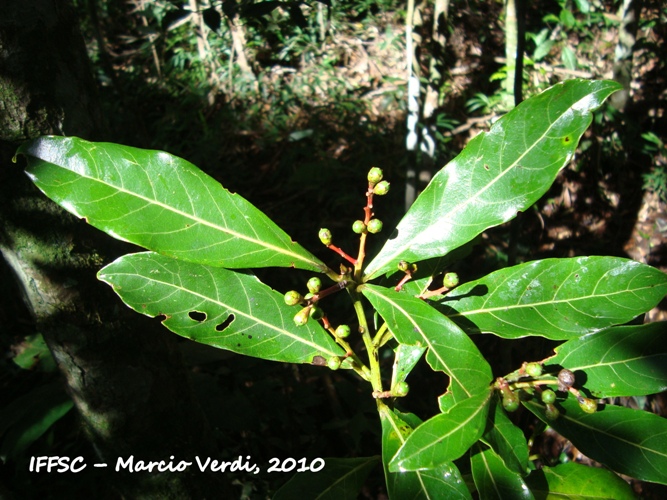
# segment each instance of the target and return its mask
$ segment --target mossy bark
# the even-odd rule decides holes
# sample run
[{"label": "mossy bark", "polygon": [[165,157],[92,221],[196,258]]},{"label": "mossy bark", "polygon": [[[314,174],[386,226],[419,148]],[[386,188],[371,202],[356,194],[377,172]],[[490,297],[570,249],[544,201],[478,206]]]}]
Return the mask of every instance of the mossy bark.
[{"label": "mossy bark", "polygon": [[35,331],[41,331],[59,366],[82,423],[100,459],[109,463],[109,486],[126,498],[184,498],[225,497],[229,487],[223,476],[210,476],[195,472],[195,467],[184,473],[120,474],[113,471],[117,457],[135,456],[136,460],[194,460],[195,455],[215,457],[216,451],[209,426],[196,399],[172,337],[153,322],[124,309],[110,289],[94,278],[101,264],[128,250],[67,213],[45,198],[11,160],[20,141],[52,133],[99,139],[105,135],[84,45],[72,10],[62,0],[12,0],[3,3],[0,33],[0,253],[15,276],[26,305],[34,319]]}]

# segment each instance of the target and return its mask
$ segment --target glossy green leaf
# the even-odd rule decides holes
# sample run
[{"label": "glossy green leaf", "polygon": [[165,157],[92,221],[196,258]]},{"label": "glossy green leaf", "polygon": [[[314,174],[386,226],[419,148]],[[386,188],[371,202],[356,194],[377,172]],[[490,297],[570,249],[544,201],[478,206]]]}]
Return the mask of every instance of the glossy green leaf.
[{"label": "glossy green leaf", "polygon": [[491,395],[490,387],[483,391],[454,405],[446,413],[442,413],[431,418],[415,429],[408,437],[406,441],[389,465],[391,471],[431,469],[460,457],[480,438],[485,429]]},{"label": "glossy green leaf", "polygon": [[625,323],[655,306],[667,294],[667,275],[659,270],[629,259],[593,256],[562,259],[549,259],[522,264],[494,272],[478,280],[460,285],[438,302],[444,312],[469,333],[491,333],[506,338],[516,338],[532,335],[539,335],[555,340],[572,339],[613,325]]},{"label": "glossy green leaf", "polygon": [[247,355],[270,360],[295,363],[312,363],[315,356],[325,357],[346,354],[315,320],[310,320],[303,326],[297,327],[292,318],[300,308],[285,305],[282,295],[262,283],[254,276],[219,268],[174,259],[152,252],[124,255],[98,272],[99,279],[111,285],[124,302],[137,312],[153,317],[164,316],[163,324],[175,333],[195,341]]},{"label": "glossy green leaf", "polygon": [[557,403],[561,414],[556,420],[548,420],[545,415],[544,406],[533,400],[524,402],[528,409],[563,436],[568,439],[586,456],[603,464],[615,471],[641,480],[667,484],[667,420],[653,413],[617,406],[607,405],[592,414],[582,412],[574,396]]},{"label": "glossy green leaf", "polygon": [[584,387],[596,397],[637,396],[652,394],[667,390],[667,322],[659,322],[643,325],[613,327],[600,332],[569,341],[556,348],[557,355],[548,360],[548,365],[553,364],[573,371],[577,377],[581,379]]},{"label": "glossy green leaf", "polygon": [[434,370],[445,372],[451,379],[443,409],[447,409],[456,403],[479,393],[489,386],[493,377],[490,367],[471,339],[455,324],[424,301],[410,295],[375,285],[365,284],[359,288],[386,322],[399,343],[428,347],[426,360]]},{"label": "glossy green leaf", "polygon": [[591,122],[593,112],[608,96],[621,87],[617,82],[607,81],[567,80],[554,86],[540,94],[525,101],[495,123],[488,132],[477,135],[458,156],[437,173],[398,225],[395,232],[365,270],[366,279],[371,279],[389,271],[393,271],[400,260],[415,262],[444,255],[469,241],[486,229],[510,220],[537,201],[550,187],[559,171],[571,160],[580,138]]},{"label": "glossy green leaf", "polygon": [[356,500],[363,485],[368,475],[379,463],[379,457],[351,458],[325,458],[325,467],[316,472],[298,472],[272,496],[272,500],[291,500],[299,498],[318,500]]},{"label": "glossy green leaf", "polygon": [[525,480],[532,492],[536,500],[632,500],[636,498],[630,486],[621,478],[609,470],[582,465],[574,462],[570,462],[552,467],[543,467],[542,469],[533,471]]},{"label": "glossy green leaf", "polygon": [[480,498],[487,500],[493,499],[504,500],[526,500],[533,499],[533,496],[523,480],[521,475],[508,469],[501,458],[490,448],[478,442],[472,447],[471,462],[472,475]]},{"label": "glossy green leaf", "polygon": [[413,346],[401,343],[395,350],[394,364],[392,374],[391,388],[392,388],[398,383],[405,381],[410,372],[421,358],[421,357],[426,349],[424,346]]},{"label": "glossy green leaf", "polygon": [[527,473],[528,467],[529,451],[526,439],[521,429],[514,425],[499,402],[497,398],[492,398],[492,407],[488,414],[489,424],[481,440],[488,445],[501,457],[506,467],[510,470],[523,475]]},{"label": "glossy green leaf", "polygon": [[[435,499],[439,498],[454,499],[470,499],[471,495],[456,466],[452,463],[444,463],[433,469],[417,471],[390,472],[388,465],[395,454],[405,441],[413,429],[412,425],[417,425],[421,423],[416,417],[409,415],[401,415],[382,405],[380,412],[382,427],[382,454],[388,494],[391,499]],[[405,417],[412,417],[410,424],[404,420]]]},{"label": "glossy green leaf", "polygon": [[187,161],[164,152],[140,149],[109,143],[94,143],[75,138],[46,136],[22,145],[18,152],[27,156],[28,164],[26,171],[35,184],[49,197],[69,211],[112,236],[172,257],[204,264],[230,268],[277,267],[294,267],[316,271],[326,271],[326,265],[296,243],[264,214],[243,198],[226,190],[215,180]]}]

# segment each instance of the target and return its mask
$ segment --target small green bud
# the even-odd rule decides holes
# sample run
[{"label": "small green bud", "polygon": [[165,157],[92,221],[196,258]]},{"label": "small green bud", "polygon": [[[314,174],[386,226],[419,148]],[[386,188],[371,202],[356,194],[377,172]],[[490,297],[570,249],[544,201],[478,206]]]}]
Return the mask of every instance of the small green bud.
[{"label": "small green bud", "polygon": [[359,220],[358,220],[353,223],[352,228],[353,232],[357,234],[361,234],[367,232],[367,230],[366,226],[363,221]]},{"label": "small green bud", "polygon": [[575,382],[575,376],[573,372],[566,369],[562,369],[558,375],[558,387],[560,391],[567,391],[569,387],[573,386]]},{"label": "small green bud", "polygon": [[383,226],[383,222],[378,219],[371,219],[368,224],[367,227],[368,232],[374,234],[378,233],[382,230]]},{"label": "small green bud", "polygon": [[369,170],[367,178],[369,182],[370,183],[374,185],[378,183],[382,180],[383,176],[383,170],[377,167],[374,167]]},{"label": "small green bud", "polygon": [[525,373],[531,377],[536,378],[543,374],[543,368],[541,364],[536,362],[530,362],[525,365]]},{"label": "small green bud", "polygon": [[502,396],[502,404],[504,409],[509,412],[513,412],[517,410],[519,406],[520,400],[517,394],[509,390],[503,391]]},{"label": "small green bud", "polygon": [[545,415],[547,419],[552,421],[557,419],[559,417],[560,413],[558,409],[557,409],[553,404],[550,403],[546,404],[546,406]]},{"label": "small green bud", "polygon": [[288,291],[284,296],[285,303],[290,306],[292,306],[300,303],[303,299],[302,295],[298,292],[293,290],[292,291]]},{"label": "small green bud", "polygon": [[349,326],[344,324],[338,326],[335,331],[335,336],[339,338],[346,338],[351,334],[351,330]]},{"label": "small green bud", "polygon": [[582,397],[579,397],[578,400],[580,407],[584,412],[592,414],[596,412],[598,404],[596,400],[591,399]]},{"label": "small green bud", "polygon": [[306,324],[308,320],[310,313],[311,307],[305,307],[300,310],[293,318],[296,325],[297,326],[302,326]]},{"label": "small green bud", "polygon": [[448,288],[452,288],[456,287],[459,283],[459,277],[457,273],[451,272],[450,273],[446,273],[443,278],[443,286],[447,287]]},{"label": "small green bud", "polygon": [[332,242],[332,235],[330,230],[326,228],[322,228],[321,230],[320,228],[318,235],[320,240],[323,244],[327,246],[331,244]]},{"label": "small green bud", "polygon": [[549,389],[546,389],[542,391],[541,395],[541,399],[543,403],[547,404],[551,404],[555,402],[556,398],[556,394],[553,390]]},{"label": "small green bud", "polygon": [[340,357],[336,356],[331,356],[327,361],[327,367],[334,371],[339,369],[341,365],[341,361]]},{"label": "small green bud", "polygon": [[319,320],[323,318],[324,317],[324,313],[322,309],[320,307],[313,305],[310,310],[310,314],[309,312],[310,317],[314,319],[315,320]]},{"label": "small green bud", "polygon": [[399,271],[406,272],[410,269],[410,265],[407,261],[403,260],[402,260],[398,263],[397,267]]},{"label": "small green bud", "polygon": [[386,181],[382,181],[380,182],[374,186],[373,191],[374,194],[379,196],[386,195],[389,191],[390,187],[390,183]]},{"label": "small green bud", "polygon": [[318,277],[313,277],[309,279],[307,283],[307,287],[310,293],[315,294],[319,292],[321,288],[322,284],[321,279]]},{"label": "small green bud", "polygon": [[308,301],[313,298],[314,294],[310,292],[303,297],[305,301]]},{"label": "small green bud", "polygon": [[407,382],[403,381],[397,383],[394,387],[392,391],[392,395],[395,397],[406,397],[409,392],[410,387],[409,386]]}]

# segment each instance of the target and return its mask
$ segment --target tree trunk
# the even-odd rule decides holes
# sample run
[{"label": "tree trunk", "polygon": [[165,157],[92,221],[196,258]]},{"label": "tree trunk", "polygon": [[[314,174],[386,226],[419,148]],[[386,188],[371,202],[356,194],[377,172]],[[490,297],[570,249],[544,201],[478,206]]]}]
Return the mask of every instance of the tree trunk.
[{"label": "tree trunk", "polygon": [[[118,300],[106,286],[95,280],[95,273],[102,263],[126,249],[67,213],[41,195],[11,160],[19,142],[44,134],[55,133],[100,139],[104,129],[83,40],[79,34],[73,10],[62,0],[11,0],[3,3],[0,29],[0,251],[7,265],[14,273],[37,330],[42,333],[61,371],[83,426],[100,460],[108,464],[104,484],[126,498],[184,498],[225,497],[228,487],[222,476],[195,475],[196,466],[183,473],[122,474],[114,471],[117,457],[154,460],[194,461],[195,455],[216,457],[209,426],[196,399],[174,343],[175,337],[166,333],[152,321],[118,308]],[[53,450],[53,455],[67,455],[67,450]]]}]

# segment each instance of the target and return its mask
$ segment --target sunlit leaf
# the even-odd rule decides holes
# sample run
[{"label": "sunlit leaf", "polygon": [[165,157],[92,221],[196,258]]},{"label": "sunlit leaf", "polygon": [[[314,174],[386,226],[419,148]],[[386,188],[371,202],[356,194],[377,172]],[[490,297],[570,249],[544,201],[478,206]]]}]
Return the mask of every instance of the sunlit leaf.
[{"label": "sunlit leaf", "polygon": [[392,376],[391,387],[393,387],[398,383],[405,381],[410,372],[419,360],[427,348],[423,346],[414,346],[400,343],[395,351],[394,364],[392,372]]},{"label": "sunlit leaf", "polygon": [[[388,465],[392,458],[405,441],[413,429],[412,425],[417,425],[421,423],[416,417],[409,415],[400,415],[383,405],[380,410],[380,414],[382,426],[382,454],[388,493],[390,498],[401,499],[405,498],[416,499],[433,499],[437,498],[456,499],[471,499],[470,493],[464,482],[458,469],[452,462],[444,463],[433,469],[417,471],[390,472]],[[406,422],[403,418],[412,417],[410,423]]]},{"label": "sunlit leaf", "polygon": [[300,308],[285,305],[283,295],[271,289],[253,276],[224,269],[174,259],[152,252],[124,255],[102,269],[98,275],[99,279],[111,285],[124,302],[137,312],[153,317],[164,316],[163,324],[175,333],[195,341],[242,354],[270,360],[295,363],[312,363],[316,356],[326,357],[346,354],[317,322],[310,320],[303,326],[297,327],[292,318]]},{"label": "sunlit leaf", "polygon": [[489,132],[480,134],[470,141],[462,153],[437,173],[397,226],[396,230],[375,258],[368,265],[364,273],[368,280],[388,271],[393,271],[400,260],[415,262],[444,255],[467,242],[486,229],[510,220],[537,201],[550,187],[559,171],[571,160],[580,138],[591,122],[591,113],[612,93],[621,88],[620,84],[610,81],[569,80],[558,84],[539,95],[525,101],[495,123]]},{"label": "sunlit leaf", "polygon": [[667,323],[659,322],[643,325],[614,327],[564,343],[556,349],[557,355],[549,359],[548,364],[558,365],[574,372],[576,376],[580,377],[585,388],[596,397],[637,396],[657,393],[667,390]]},{"label": "sunlit leaf", "polygon": [[408,437],[406,441],[389,465],[391,471],[430,469],[459,458],[480,438],[485,428],[491,394],[490,388],[483,391],[454,405],[446,413],[442,413],[431,418],[415,429]]},{"label": "sunlit leaf", "polygon": [[356,500],[363,485],[368,475],[379,463],[379,457],[351,458],[330,458],[324,459],[326,465],[320,470],[316,472],[298,472],[272,496],[272,500],[291,500],[296,498],[326,500]]},{"label": "sunlit leaf", "polygon": [[27,173],[40,190],[67,210],[114,237],[172,257],[214,266],[233,268],[271,267],[294,267],[321,272],[327,269],[322,262],[296,243],[263,213],[243,198],[224,189],[219,183],[185,160],[161,151],[146,150],[108,143],[92,143],[78,138],[45,136],[23,145],[18,152],[28,158]]},{"label": "sunlit leaf", "polygon": [[428,347],[426,360],[434,370],[445,372],[451,380],[445,405],[445,409],[478,393],[488,387],[492,379],[490,367],[471,339],[455,324],[424,301],[415,297],[379,286],[367,284],[359,288],[387,323],[392,333],[400,343]]},{"label": "sunlit leaf", "polygon": [[523,480],[521,475],[508,469],[498,454],[492,449],[480,443],[476,443],[471,450],[471,465],[474,481],[480,498],[487,500],[493,499],[504,500],[526,500],[533,499],[533,496]]},{"label": "sunlit leaf", "polygon": [[580,408],[575,398],[571,396],[556,405],[560,407],[560,416],[554,420],[546,419],[544,406],[532,400],[523,403],[528,409],[563,436],[568,439],[586,456],[603,464],[615,471],[641,480],[667,484],[667,419],[652,413],[618,406],[608,405],[592,414],[586,413]]},{"label": "sunlit leaf", "polygon": [[543,467],[542,469],[533,471],[525,480],[532,492],[536,500],[554,500],[558,499],[577,500],[632,500],[637,499],[628,483],[611,471],[601,468],[590,467],[573,462],[569,462],[553,467]]},{"label": "sunlit leaf", "polygon": [[528,465],[529,451],[526,439],[521,429],[514,425],[496,399],[492,399],[492,407],[488,414],[489,424],[481,440],[492,448],[501,458],[508,469],[524,476],[528,469]]},{"label": "sunlit leaf", "polygon": [[656,268],[628,259],[595,256],[564,259],[549,259],[522,264],[494,272],[478,280],[462,284],[439,301],[443,311],[469,333],[483,332],[509,338],[539,335],[552,339],[572,339],[613,325],[625,323],[654,307],[667,294],[667,275]]}]

